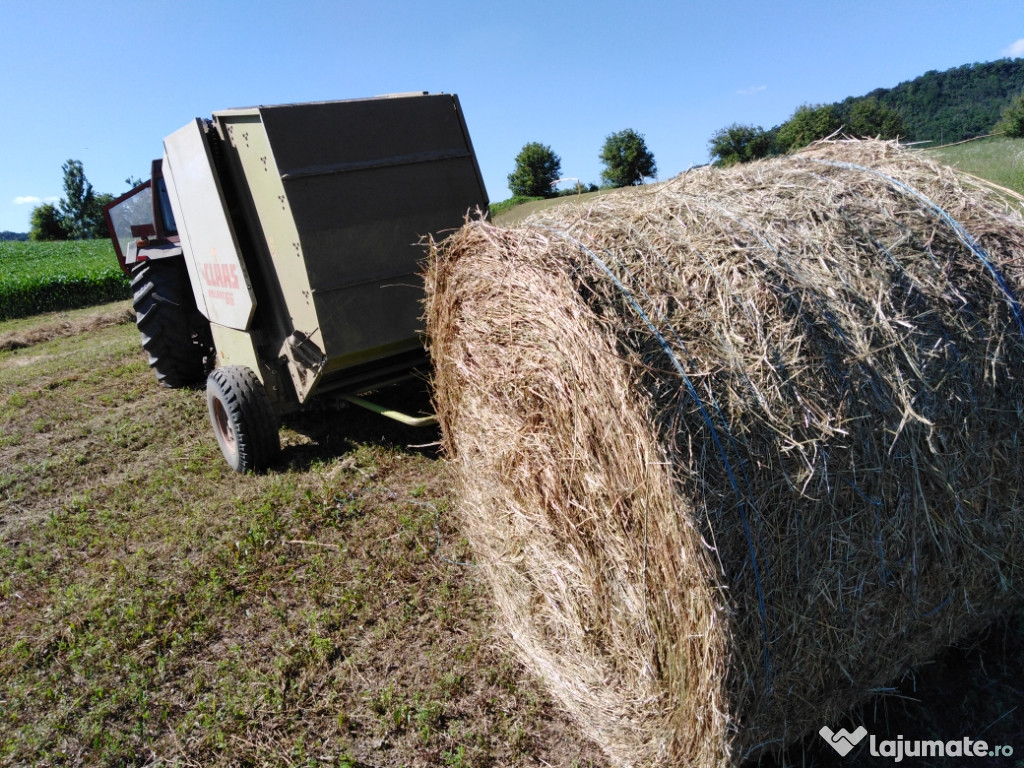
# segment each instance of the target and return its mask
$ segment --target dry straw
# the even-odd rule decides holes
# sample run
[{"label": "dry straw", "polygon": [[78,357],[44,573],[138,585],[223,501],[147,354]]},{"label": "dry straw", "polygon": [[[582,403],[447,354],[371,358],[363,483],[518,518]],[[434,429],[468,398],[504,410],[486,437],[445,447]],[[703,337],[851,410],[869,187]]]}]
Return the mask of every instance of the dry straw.
[{"label": "dry straw", "polygon": [[1021,415],[1024,391],[1024,223],[989,191],[890,143],[839,141],[819,144],[798,155],[725,170],[697,169],[665,183],[550,209],[508,229],[476,220],[433,249],[428,279],[427,322],[436,374],[436,403],[458,490],[463,523],[520,655],[617,765],[732,765],[817,730],[906,670],[1020,601],[1024,543]]}]

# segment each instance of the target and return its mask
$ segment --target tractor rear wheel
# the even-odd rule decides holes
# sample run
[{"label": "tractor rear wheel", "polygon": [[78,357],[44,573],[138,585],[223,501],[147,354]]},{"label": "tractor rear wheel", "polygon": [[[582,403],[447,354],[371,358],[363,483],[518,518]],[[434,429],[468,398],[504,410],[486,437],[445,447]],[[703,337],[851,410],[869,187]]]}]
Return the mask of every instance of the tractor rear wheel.
[{"label": "tractor rear wheel", "polygon": [[203,380],[205,373],[205,358],[210,356],[213,347],[209,323],[197,309],[184,258],[171,257],[163,259],[137,262],[132,268],[133,305],[136,313],[136,322],[149,363],[161,385],[174,388],[196,385]]},{"label": "tractor rear wheel", "polygon": [[233,470],[243,473],[263,471],[275,461],[280,451],[280,442],[277,417],[265,388],[251,369],[245,366],[226,366],[214,370],[207,379],[207,399],[210,418],[222,453]]}]

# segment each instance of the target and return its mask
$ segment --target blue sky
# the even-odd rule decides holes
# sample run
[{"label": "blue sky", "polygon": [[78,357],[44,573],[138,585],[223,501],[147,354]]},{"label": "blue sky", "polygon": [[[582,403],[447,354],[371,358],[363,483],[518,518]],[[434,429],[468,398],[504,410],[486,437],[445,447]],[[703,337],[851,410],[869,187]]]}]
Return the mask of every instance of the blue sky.
[{"label": "blue sky", "polygon": [[459,93],[491,201],[509,197],[506,178],[523,143],[539,140],[560,155],[563,176],[598,183],[602,167],[598,155],[607,134],[630,127],[644,135],[663,180],[708,159],[707,142],[716,130],[735,122],[771,127],[786,120],[800,104],[830,102],[963,64],[1024,55],[1024,2],[1020,0],[859,0],[767,1],[525,0],[492,3],[455,0],[222,1],[0,0],[0,230],[27,231],[32,205],[63,195],[61,165],[69,158],[80,160],[96,191],[120,194],[127,176],[148,177],[150,161],[162,153],[161,139],[192,119],[228,107],[350,98],[419,90]]}]

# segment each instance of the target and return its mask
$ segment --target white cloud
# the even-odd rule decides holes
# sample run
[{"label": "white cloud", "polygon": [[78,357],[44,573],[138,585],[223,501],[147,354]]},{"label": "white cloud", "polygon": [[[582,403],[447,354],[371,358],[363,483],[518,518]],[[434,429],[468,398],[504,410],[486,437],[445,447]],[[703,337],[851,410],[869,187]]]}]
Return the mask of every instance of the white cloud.
[{"label": "white cloud", "polygon": [[752,95],[767,89],[767,85],[760,85],[758,86],[753,86],[743,89],[737,91],[737,94],[743,96]]},{"label": "white cloud", "polygon": [[34,196],[18,196],[13,199],[13,203],[16,205],[37,205],[44,202],[48,202],[52,203],[57,201],[61,198],[51,196],[44,199]]},{"label": "white cloud", "polygon": [[1022,38],[1013,43],[1002,52],[1005,57],[1024,57],[1024,38]]}]

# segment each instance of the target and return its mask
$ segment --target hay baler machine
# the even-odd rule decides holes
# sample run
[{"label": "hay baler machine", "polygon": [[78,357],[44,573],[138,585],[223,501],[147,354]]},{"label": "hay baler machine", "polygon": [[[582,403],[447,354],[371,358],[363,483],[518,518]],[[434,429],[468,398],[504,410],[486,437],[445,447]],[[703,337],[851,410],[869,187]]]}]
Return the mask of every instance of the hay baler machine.
[{"label": "hay baler machine", "polygon": [[152,178],[104,208],[119,262],[131,279],[138,327],[152,369],[165,387],[194,386],[206,378],[209,415],[223,455],[236,471],[259,471],[272,463],[280,452],[279,417],[321,400],[342,399],[413,425],[433,423],[433,416],[410,415],[376,405],[360,396],[408,377],[427,361],[420,330],[422,238],[460,226],[469,210],[486,210],[487,196],[457,96],[414,94],[355,100],[233,109],[214,113],[211,120],[197,119],[165,138],[163,158],[153,162]]}]

